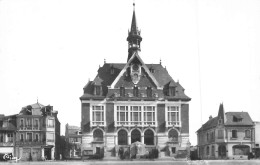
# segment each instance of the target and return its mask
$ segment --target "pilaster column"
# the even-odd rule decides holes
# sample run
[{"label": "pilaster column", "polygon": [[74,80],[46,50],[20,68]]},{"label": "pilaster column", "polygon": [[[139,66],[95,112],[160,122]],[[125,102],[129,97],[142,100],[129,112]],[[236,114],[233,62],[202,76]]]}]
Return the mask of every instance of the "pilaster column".
[{"label": "pilaster column", "polygon": [[144,135],[141,135],[141,143],[145,144],[144,143]]},{"label": "pilaster column", "polygon": [[128,135],[128,145],[131,145],[131,135]]},{"label": "pilaster column", "polygon": [[51,150],[51,160],[54,160],[54,152],[55,148],[54,146]]},{"label": "pilaster column", "polygon": [[114,137],[115,141],[115,145],[118,145],[118,136],[114,136],[115,138]]},{"label": "pilaster column", "polygon": [[44,148],[41,148],[41,157],[43,161],[45,159],[44,152]]}]

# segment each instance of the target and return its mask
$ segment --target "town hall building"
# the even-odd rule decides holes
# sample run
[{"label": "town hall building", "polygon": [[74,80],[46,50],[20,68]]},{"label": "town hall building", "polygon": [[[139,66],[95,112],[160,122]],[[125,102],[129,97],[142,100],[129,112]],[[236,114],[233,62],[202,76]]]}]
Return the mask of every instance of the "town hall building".
[{"label": "town hall building", "polygon": [[89,81],[83,89],[85,93],[80,97],[81,103],[81,107],[82,155],[97,154],[103,151],[105,155],[116,156],[118,152],[118,148],[122,147],[126,149],[133,143],[138,141],[145,145],[146,150],[157,149],[160,157],[168,156],[175,157],[181,151],[186,151],[189,146],[189,101],[192,99],[186,95],[183,88],[179,82],[174,81],[166,69],[161,63],[155,64],[147,64],[142,60],[141,49],[141,44],[142,40],[141,33],[137,25],[135,12],[134,8],[131,25],[131,29],[128,32],[127,43],[128,41],[128,54],[125,63],[106,63],[98,69],[98,72],[93,81]]}]

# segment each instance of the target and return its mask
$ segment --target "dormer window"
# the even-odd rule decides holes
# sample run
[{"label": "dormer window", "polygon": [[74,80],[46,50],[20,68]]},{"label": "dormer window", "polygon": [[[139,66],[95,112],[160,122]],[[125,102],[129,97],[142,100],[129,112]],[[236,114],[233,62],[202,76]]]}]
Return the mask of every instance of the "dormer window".
[{"label": "dormer window", "polygon": [[147,97],[152,97],[152,88],[151,87],[147,87]]},{"label": "dormer window", "polygon": [[120,87],[120,96],[123,97],[125,96],[125,88],[124,87]]},{"label": "dormer window", "polygon": [[175,87],[169,87],[169,92],[170,96],[175,96]]},{"label": "dormer window", "polygon": [[233,122],[242,122],[242,117],[239,115],[234,115],[233,118]]},{"label": "dormer window", "polygon": [[101,86],[96,85],[94,88],[94,95],[101,95]]},{"label": "dormer window", "polygon": [[133,89],[133,93],[134,97],[138,97],[138,87],[134,87]]},{"label": "dormer window", "polygon": [[154,73],[154,69],[152,68],[149,69],[151,73]]}]

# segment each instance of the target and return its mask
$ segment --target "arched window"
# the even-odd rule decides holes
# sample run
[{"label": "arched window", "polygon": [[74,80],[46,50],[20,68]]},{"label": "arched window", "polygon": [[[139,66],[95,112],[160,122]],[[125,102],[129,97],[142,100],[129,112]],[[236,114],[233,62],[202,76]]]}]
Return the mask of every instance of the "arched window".
[{"label": "arched window", "polygon": [[144,136],[144,144],[149,145],[154,145],[154,134],[152,130],[149,129],[145,131]]},{"label": "arched window", "polygon": [[131,143],[133,143],[137,141],[141,142],[141,134],[139,130],[136,129],[132,131],[131,134]]},{"label": "arched window", "polygon": [[94,142],[95,141],[103,141],[103,133],[100,129],[96,129],[93,133]]},{"label": "arched window", "polygon": [[168,134],[169,141],[178,141],[178,133],[175,129],[171,129]]},{"label": "arched window", "polygon": [[209,146],[207,146],[206,150],[206,154],[209,155]]},{"label": "arched window", "polygon": [[118,145],[127,145],[128,143],[128,139],[127,141],[128,137],[127,139],[128,135],[127,137],[127,131],[126,131],[122,129],[122,131],[121,129],[118,133]]},{"label": "arched window", "polygon": [[212,146],[211,151],[211,155],[214,156],[215,156],[215,146]]}]

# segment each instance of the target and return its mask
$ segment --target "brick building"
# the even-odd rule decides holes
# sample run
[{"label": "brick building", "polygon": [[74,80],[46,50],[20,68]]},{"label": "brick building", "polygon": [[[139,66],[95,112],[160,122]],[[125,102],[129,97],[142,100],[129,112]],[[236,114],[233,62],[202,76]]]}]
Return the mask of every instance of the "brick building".
[{"label": "brick building", "polygon": [[248,152],[252,152],[252,147],[254,147],[254,141],[255,143],[254,134],[254,124],[251,118],[247,112],[224,112],[224,107],[221,103],[218,112],[218,116],[212,118],[211,115],[209,119],[197,132],[198,148],[198,152],[199,158],[204,159],[247,159]]},{"label": "brick building", "polygon": [[137,141],[145,144],[147,150],[154,148],[158,149],[161,156],[176,156],[177,152],[185,151],[189,141],[189,102],[191,99],[184,93],[184,89],[179,82],[175,82],[169,74],[167,70],[160,64],[145,64],[141,57],[141,42],[142,40],[141,33],[137,26],[135,11],[134,9],[132,19],[131,28],[128,32],[128,55],[126,63],[106,63],[98,69],[98,73],[94,80],[87,83],[84,88],[84,94],[80,97],[81,103],[81,114],[82,144],[82,153],[98,153],[104,148],[106,156],[116,156],[119,147],[127,148],[133,143]]}]

